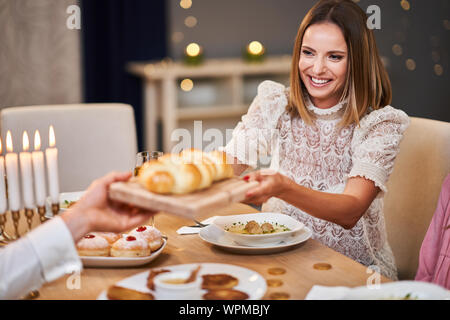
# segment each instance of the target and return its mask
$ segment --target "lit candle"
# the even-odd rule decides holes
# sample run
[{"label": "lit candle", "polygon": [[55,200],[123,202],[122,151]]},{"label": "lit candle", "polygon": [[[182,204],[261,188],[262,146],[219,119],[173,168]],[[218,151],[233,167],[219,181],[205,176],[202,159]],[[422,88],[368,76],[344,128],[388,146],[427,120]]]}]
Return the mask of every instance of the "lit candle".
[{"label": "lit candle", "polygon": [[260,62],[264,58],[265,50],[264,46],[258,41],[252,41],[246,46],[245,55],[247,61],[252,62]]},{"label": "lit candle", "polygon": [[54,131],[53,126],[50,126],[49,131],[49,147],[45,151],[47,167],[49,187],[49,193],[53,204],[59,204],[59,188],[58,165],[58,150],[55,146],[55,135]]},{"label": "lit candle", "polygon": [[5,156],[6,170],[8,185],[8,195],[9,209],[12,211],[20,211],[20,196],[19,185],[18,162],[18,155],[13,152],[13,145],[12,140],[11,133],[8,129],[7,135],[6,142],[7,155]]},{"label": "lit candle", "polygon": [[32,209],[34,206],[33,188],[32,165],[31,154],[32,153],[28,152],[29,148],[29,140],[28,135],[26,131],[24,131],[23,136],[23,152],[20,153],[19,156],[21,175],[22,187],[23,198],[24,204],[26,209]]},{"label": "lit candle", "polygon": [[197,65],[203,62],[203,50],[201,46],[196,43],[191,43],[185,47],[185,63],[193,65]]},{"label": "lit candle", "polygon": [[45,207],[46,190],[45,181],[44,156],[44,152],[40,151],[41,143],[40,135],[37,129],[34,136],[34,150],[32,153],[32,158],[34,177],[34,185],[35,189],[36,203],[38,207]]},{"label": "lit candle", "polygon": [[7,209],[6,189],[5,182],[5,175],[4,158],[1,154],[2,154],[2,143],[0,138],[0,214],[0,215],[5,214]]}]

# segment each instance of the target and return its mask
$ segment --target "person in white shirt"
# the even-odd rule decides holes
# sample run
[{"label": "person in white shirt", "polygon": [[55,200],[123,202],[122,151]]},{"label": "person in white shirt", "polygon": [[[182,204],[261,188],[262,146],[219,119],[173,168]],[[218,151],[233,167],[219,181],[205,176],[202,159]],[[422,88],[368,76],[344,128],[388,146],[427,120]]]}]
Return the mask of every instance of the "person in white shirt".
[{"label": "person in white shirt", "polygon": [[33,230],[24,237],[0,249],[0,299],[16,299],[22,297],[31,291],[40,288],[44,283],[52,281],[66,274],[81,271],[82,265],[75,246],[76,242],[89,232],[121,232],[131,229],[148,221],[156,212],[147,211],[111,202],[107,195],[109,185],[114,182],[125,181],[130,178],[131,173],[117,173],[113,172],[93,182],[79,201],[68,210]]}]

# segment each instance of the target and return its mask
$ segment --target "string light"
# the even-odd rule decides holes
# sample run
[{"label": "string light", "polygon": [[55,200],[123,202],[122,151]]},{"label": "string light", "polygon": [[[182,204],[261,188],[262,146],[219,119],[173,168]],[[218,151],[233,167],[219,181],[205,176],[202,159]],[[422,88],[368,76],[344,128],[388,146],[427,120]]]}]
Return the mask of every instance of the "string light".
[{"label": "string light", "polygon": [[186,48],[186,54],[189,56],[194,57],[199,55],[201,51],[201,50],[200,46],[196,43],[190,43]]},{"label": "string light", "polygon": [[196,26],[198,21],[196,20],[198,19],[193,16],[189,16],[185,19],[184,23],[187,27],[192,28]]},{"label": "string light", "polygon": [[406,66],[408,70],[413,71],[416,69],[416,62],[412,59],[407,59],[406,62]]},{"label": "string light", "polygon": [[192,0],[181,0],[180,3],[180,7],[184,8],[182,9],[187,9],[191,8],[192,4]]},{"label": "string light", "polygon": [[194,86],[194,84],[192,80],[187,78],[187,79],[182,80],[180,84],[180,87],[183,91],[188,92],[192,90]]},{"label": "string light", "polygon": [[407,11],[410,10],[410,5],[409,1],[405,0],[402,0],[400,3],[403,9]]},{"label": "string light", "polygon": [[403,50],[401,46],[402,45],[396,44],[394,44],[392,48],[393,53],[397,56],[399,56],[403,54]]},{"label": "string light", "polygon": [[440,64],[436,64],[435,66],[434,64],[434,71],[437,76],[441,76],[444,72],[443,68]]}]

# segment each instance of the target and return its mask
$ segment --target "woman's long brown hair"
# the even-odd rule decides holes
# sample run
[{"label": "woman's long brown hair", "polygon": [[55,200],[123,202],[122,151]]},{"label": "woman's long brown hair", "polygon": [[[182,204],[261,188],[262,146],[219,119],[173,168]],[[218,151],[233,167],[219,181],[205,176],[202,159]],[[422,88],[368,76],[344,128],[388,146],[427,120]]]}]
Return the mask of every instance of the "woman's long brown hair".
[{"label": "woman's long brown hair", "polygon": [[347,76],[342,96],[340,101],[348,100],[343,118],[340,124],[343,127],[353,123],[359,124],[361,118],[371,106],[375,110],[390,104],[392,99],[392,92],[389,77],[379,56],[373,31],[368,28],[366,23],[367,17],[363,10],[351,0],[321,0],[311,8],[300,25],[296,38],[293,53],[290,80],[290,95],[287,109],[292,116],[299,115],[308,125],[313,123],[314,115],[307,110],[306,106],[308,93],[301,79],[298,65],[300,57],[303,38],[306,31],[311,25],[321,23],[333,23],[340,28],[344,36],[348,49],[348,61]]}]

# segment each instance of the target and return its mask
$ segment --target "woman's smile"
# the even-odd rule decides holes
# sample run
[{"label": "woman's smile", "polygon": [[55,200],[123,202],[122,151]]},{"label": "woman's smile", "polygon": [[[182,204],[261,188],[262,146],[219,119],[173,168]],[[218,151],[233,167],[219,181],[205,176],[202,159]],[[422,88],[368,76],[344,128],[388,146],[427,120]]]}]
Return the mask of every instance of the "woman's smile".
[{"label": "woman's smile", "polygon": [[341,97],[347,76],[347,44],[340,28],[334,24],[328,23],[321,23],[310,26],[306,31],[303,40],[299,62],[299,70],[302,81],[316,107],[323,108],[329,108],[337,104]]}]

